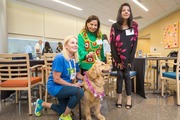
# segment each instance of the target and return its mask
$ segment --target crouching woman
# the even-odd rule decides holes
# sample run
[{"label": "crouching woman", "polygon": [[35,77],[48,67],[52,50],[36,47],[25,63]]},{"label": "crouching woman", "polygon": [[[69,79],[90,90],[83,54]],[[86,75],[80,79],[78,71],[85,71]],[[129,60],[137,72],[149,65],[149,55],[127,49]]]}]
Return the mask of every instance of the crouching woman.
[{"label": "crouching woman", "polygon": [[[85,77],[80,74],[80,70],[78,64],[78,60],[77,49],[78,51],[77,38],[74,36],[69,36],[64,40],[64,44],[62,54],[57,54],[52,64],[52,71],[48,79],[47,85],[48,93],[53,96],[57,98],[58,102],[57,104],[44,102],[43,100],[39,99],[38,98],[36,102],[35,113],[36,117],[41,115],[41,111],[44,107],[49,108],[56,112],[60,115],[59,120],[72,120],[71,115],[70,116],[71,111],[76,105],[83,96],[84,94],[83,90],[81,88],[81,82],[73,83],[74,78],[75,79],[85,79],[83,78]],[[79,91],[79,95],[77,94]]]}]

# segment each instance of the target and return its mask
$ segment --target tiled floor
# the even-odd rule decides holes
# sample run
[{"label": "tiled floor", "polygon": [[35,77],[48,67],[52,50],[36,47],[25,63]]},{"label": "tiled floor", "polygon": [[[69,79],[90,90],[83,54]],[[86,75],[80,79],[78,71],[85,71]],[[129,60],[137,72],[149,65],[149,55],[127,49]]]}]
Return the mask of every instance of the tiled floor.
[{"label": "tiled floor", "polygon": [[[132,109],[128,110],[124,107],[126,100],[124,95],[123,103],[124,103],[122,108],[117,108],[115,107],[115,103],[117,99],[116,93],[114,87],[112,83],[108,85],[107,82],[105,88],[107,96],[103,98],[101,110],[103,115],[105,116],[106,120],[180,120],[180,105],[179,108],[176,104],[176,97],[171,96],[169,97],[164,98],[159,95],[161,94],[154,94],[150,93],[146,94],[147,98],[147,99],[143,98],[137,94],[132,93],[132,101],[133,105]],[[58,120],[59,116],[54,112],[51,110],[43,110],[42,115],[41,117],[35,117],[34,115],[30,116],[28,114],[28,109],[27,100],[21,100],[20,104],[15,104],[15,101],[10,99],[11,100],[7,99],[5,102],[1,101],[0,104],[0,120]],[[75,112],[75,116],[73,116],[74,120],[79,120],[78,117],[78,111],[73,111]],[[97,120],[97,119],[93,117],[93,120]],[[34,106],[33,109],[34,111]]]}]

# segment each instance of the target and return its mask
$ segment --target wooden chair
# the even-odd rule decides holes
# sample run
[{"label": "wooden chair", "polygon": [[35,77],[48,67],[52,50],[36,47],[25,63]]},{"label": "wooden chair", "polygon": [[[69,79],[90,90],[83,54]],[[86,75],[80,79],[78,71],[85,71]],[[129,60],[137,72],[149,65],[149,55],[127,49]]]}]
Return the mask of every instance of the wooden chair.
[{"label": "wooden chair", "polygon": [[[176,84],[175,83],[176,87],[177,103],[177,105],[180,105],[180,49],[178,52],[177,59],[177,63],[169,62],[161,62],[160,65],[160,69],[161,85],[161,95],[164,96],[164,83],[166,80],[170,81],[174,81]],[[162,67],[163,69],[163,65],[164,63],[168,64],[172,64],[177,66],[176,68],[176,72],[163,72]]]},{"label": "wooden chair", "polygon": [[[18,95],[19,91],[26,90],[28,91],[28,97],[29,115],[33,114],[32,113],[31,102],[31,91],[34,86],[39,86],[39,93],[41,99],[42,97],[42,88],[43,82],[41,77],[37,76],[32,77],[31,74],[31,69],[33,69],[37,67],[42,67],[38,65],[33,67],[30,67],[29,57],[28,54],[0,54],[0,91],[16,90],[16,103],[18,103]],[[17,58],[21,58],[22,59],[17,59]]]},{"label": "wooden chair", "polygon": [[[136,76],[137,72],[135,71],[130,71],[130,77],[133,81],[134,79],[134,93],[136,93]],[[115,81],[115,80],[117,77],[117,71],[112,71],[109,76],[109,84],[111,81]],[[111,53],[106,53],[106,59],[107,63],[112,65],[112,60]]]},{"label": "wooden chair", "polygon": [[[158,75],[156,75],[156,71],[158,66],[156,65],[155,61],[151,60],[148,60],[147,63],[146,73],[145,77],[146,79],[144,83],[146,87],[147,86],[150,87],[151,85],[151,83],[153,83],[154,87],[153,89],[155,89],[155,81],[157,76],[158,78]],[[160,57],[163,55],[160,53],[147,53],[147,58],[150,57]],[[151,81],[152,79],[152,82]]]},{"label": "wooden chair", "polygon": [[[58,54],[56,53],[44,53],[44,60],[45,66],[44,64],[45,74],[45,82],[47,83],[48,78],[52,70],[52,63],[54,59],[54,57]],[[47,102],[48,94],[47,88],[46,87],[45,94],[45,102]]]}]

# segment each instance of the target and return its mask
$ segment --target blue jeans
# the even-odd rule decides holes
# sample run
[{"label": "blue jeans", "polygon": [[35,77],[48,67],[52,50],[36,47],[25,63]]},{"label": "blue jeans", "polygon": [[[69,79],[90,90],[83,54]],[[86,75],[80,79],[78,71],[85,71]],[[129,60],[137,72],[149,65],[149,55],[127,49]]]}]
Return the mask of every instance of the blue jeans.
[{"label": "blue jeans", "polygon": [[72,109],[76,106],[79,101],[79,99],[80,99],[84,96],[84,92],[81,88],[70,86],[63,86],[62,88],[56,96],[55,96],[58,100],[58,104],[52,104],[51,109],[56,112],[60,114],[64,113],[67,106],[71,109]]}]

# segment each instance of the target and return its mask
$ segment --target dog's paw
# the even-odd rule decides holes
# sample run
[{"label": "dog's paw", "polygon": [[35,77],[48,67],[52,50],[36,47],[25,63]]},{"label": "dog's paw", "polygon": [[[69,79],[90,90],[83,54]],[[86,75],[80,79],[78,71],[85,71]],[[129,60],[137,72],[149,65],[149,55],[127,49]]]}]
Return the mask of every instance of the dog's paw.
[{"label": "dog's paw", "polygon": [[86,120],[92,120],[91,117],[87,117]]},{"label": "dog's paw", "polygon": [[97,119],[98,117],[98,120],[105,120],[105,117],[101,115],[98,115]]}]

